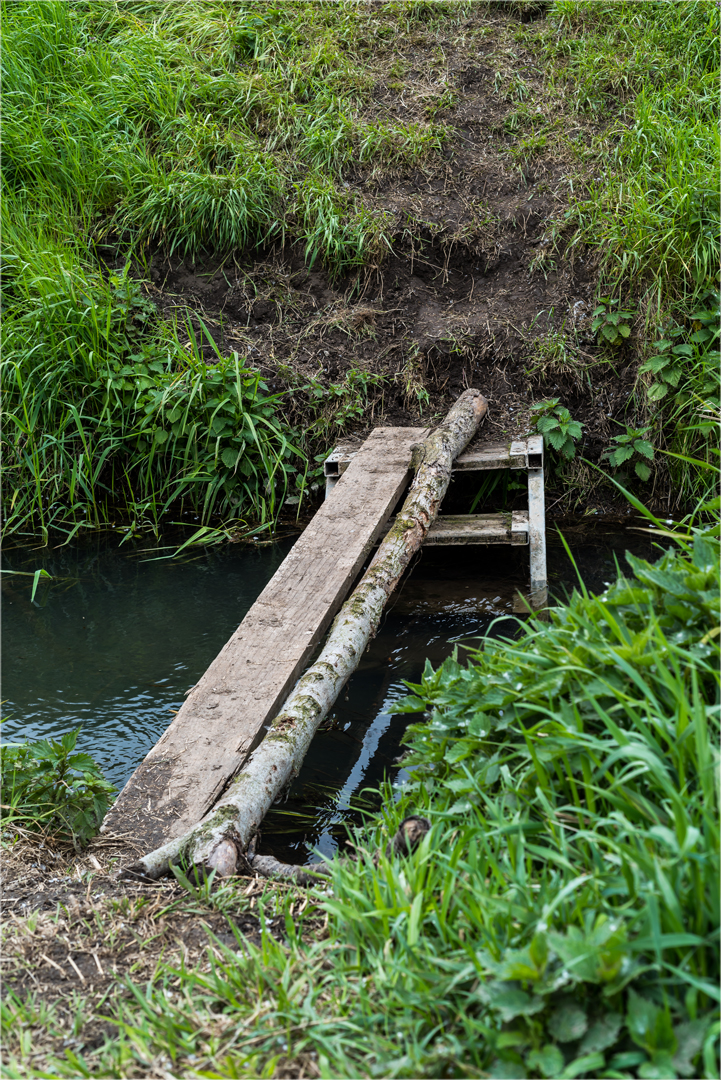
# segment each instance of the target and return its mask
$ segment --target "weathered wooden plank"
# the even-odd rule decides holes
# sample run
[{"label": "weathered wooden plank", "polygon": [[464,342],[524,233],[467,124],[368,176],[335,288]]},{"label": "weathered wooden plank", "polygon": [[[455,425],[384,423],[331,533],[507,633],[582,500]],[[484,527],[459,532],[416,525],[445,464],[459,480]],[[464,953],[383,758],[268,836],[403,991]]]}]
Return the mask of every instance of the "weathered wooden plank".
[{"label": "weathered wooden plank", "polygon": [[[504,543],[516,546],[529,545],[529,516],[527,510],[476,515],[440,515],[432,525],[424,541],[424,545],[448,545],[497,544]],[[384,527],[381,535],[384,535],[392,528],[393,518]]]},{"label": "weathered wooden plank", "polygon": [[523,545],[528,544],[528,514],[524,511],[515,511],[510,513],[475,515],[451,515],[439,516],[431,527],[423,545],[449,545],[500,544]]},{"label": "weathered wooden plank", "polygon": [[[453,471],[482,471],[494,469],[522,469],[543,467],[543,440],[541,436],[534,436],[527,439],[514,440],[501,443],[485,444],[464,451],[454,463]],[[357,451],[358,446],[350,443],[339,443],[326,460],[324,467],[327,493],[331,491],[340,476],[345,470]]]},{"label": "weathered wooden plank", "polygon": [[[529,467],[529,454],[536,439],[517,440],[500,443],[486,444],[464,451],[454,463],[453,471],[482,471],[494,469],[524,469]],[[327,492],[331,490],[339,477],[347,467],[358,448],[351,444],[339,443],[327,459],[324,466]]]},{"label": "weathered wooden plank", "polygon": [[203,675],[163,736],[136,770],[106,818],[104,830],[130,835],[147,850],[186,832],[212,807],[228,782],[239,769],[308,662],[312,652],[341,605],[360,568],[387,521],[410,476],[411,448],[426,436],[426,428],[376,428],[357,452],[332,493],[312,520],[220,654]]}]

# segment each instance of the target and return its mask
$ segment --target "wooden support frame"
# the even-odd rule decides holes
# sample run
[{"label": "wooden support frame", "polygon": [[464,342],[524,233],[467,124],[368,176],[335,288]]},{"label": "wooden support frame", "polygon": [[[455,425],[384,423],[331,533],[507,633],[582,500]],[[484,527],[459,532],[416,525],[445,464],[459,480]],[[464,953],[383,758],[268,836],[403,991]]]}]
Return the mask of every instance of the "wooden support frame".
[{"label": "wooden support frame", "polygon": [[536,436],[528,440],[529,454],[528,483],[528,514],[529,532],[531,605],[535,608],[545,607],[547,600],[547,573],[543,452],[543,436]]},{"label": "wooden support frame", "polygon": [[[437,520],[426,539],[425,544],[457,544],[498,543],[525,544],[529,545],[531,586],[530,595],[532,607],[539,608],[547,604],[547,562],[546,553],[543,437],[539,435],[495,444],[486,444],[465,450],[453,464],[453,472],[469,472],[501,469],[528,470],[528,512],[514,512],[507,527],[501,521],[502,515],[478,515],[454,518],[442,516]],[[357,444],[345,443],[338,445],[325,461],[326,493],[327,499],[357,452]]]}]

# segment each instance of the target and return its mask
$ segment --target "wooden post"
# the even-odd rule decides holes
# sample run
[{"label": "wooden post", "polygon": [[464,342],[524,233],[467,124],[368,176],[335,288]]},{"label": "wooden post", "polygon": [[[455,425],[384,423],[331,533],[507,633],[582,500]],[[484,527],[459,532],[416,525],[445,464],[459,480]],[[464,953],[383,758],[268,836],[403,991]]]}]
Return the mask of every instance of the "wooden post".
[{"label": "wooden post", "polygon": [[543,443],[541,435],[528,440],[528,494],[529,514],[530,581],[531,605],[535,608],[544,607],[547,602],[547,574],[545,524],[545,505],[543,459]]}]

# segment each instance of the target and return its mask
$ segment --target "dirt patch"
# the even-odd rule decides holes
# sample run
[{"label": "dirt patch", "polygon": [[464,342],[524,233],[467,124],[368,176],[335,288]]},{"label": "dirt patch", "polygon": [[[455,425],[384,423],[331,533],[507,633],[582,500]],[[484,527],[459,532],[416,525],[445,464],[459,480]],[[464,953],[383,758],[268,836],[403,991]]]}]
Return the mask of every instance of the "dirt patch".
[{"label": "dirt patch", "polygon": [[[636,377],[636,362],[621,349],[612,363],[598,348],[589,326],[596,280],[594,252],[566,249],[564,217],[580,167],[577,148],[599,130],[595,120],[575,117],[571,128],[562,90],[548,88],[533,49],[532,29],[519,20],[538,19],[543,7],[506,6],[492,13],[479,4],[465,24],[444,35],[421,24],[374,59],[378,75],[365,120],[441,121],[448,135],[444,150],[413,169],[357,167],[346,174],[345,185],[386,218],[390,249],[380,262],[338,282],[319,269],[305,266],[302,252],[285,248],[194,263],[152,255],[149,292],[162,312],[186,315],[199,332],[200,315],[222,353],[234,348],[262,371],[271,391],[294,390],[287,400],[289,417],[303,423],[297,409],[305,379],[326,388],[360,372],[378,377],[363,413],[344,420],[343,428],[362,434],[376,424],[410,425],[443,414],[466,386],[481,388],[492,407],[479,439],[487,441],[528,432],[531,403],[557,396],[585,426],[578,456],[598,460],[625,411]],[[314,450],[327,450],[339,431],[331,423]],[[568,489],[582,487],[572,465],[563,476]],[[216,348],[204,339],[203,354],[212,361]]]},{"label": "dirt patch", "polygon": [[[210,970],[214,958],[221,959],[225,948],[238,955],[250,945],[261,947],[263,932],[282,940],[286,931],[286,916],[272,914],[289,894],[298,896],[289,913],[301,913],[308,907],[308,895],[301,889],[248,876],[221,884],[223,901],[216,903],[190,894],[173,879],[150,884],[116,880],[117,851],[125,850],[128,842],[97,837],[81,856],[52,842],[23,837],[10,844],[6,833],[3,851],[2,932],[3,995],[9,1010],[4,1052],[11,1054],[21,1023],[10,1024],[10,1015],[18,1003],[34,1002],[44,1013],[32,1027],[34,1056],[41,1062],[47,1056],[63,1057],[66,1050],[90,1052],[118,1034],[117,1026],[106,1019],[122,999],[133,997],[127,980],[141,987],[155,980],[162,962],[167,980],[168,968],[180,970]],[[303,917],[302,933],[315,939],[325,935],[326,920]]]}]

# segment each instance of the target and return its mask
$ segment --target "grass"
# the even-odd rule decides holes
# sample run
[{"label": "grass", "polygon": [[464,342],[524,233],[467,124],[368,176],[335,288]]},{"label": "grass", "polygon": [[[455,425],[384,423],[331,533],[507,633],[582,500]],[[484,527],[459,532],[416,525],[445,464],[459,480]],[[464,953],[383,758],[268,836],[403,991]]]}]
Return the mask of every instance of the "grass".
[{"label": "grass", "polygon": [[[719,57],[719,9],[701,0],[681,5],[587,2],[583,0],[557,0],[548,11],[548,26],[523,36],[541,48],[550,65],[551,77],[571,98],[576,114],[594,120],[597,133],[580,152],[583,174],[580,190],[566,213],[564,236],[571,249],[586,245],[598,251],[598,297],[631,309],[636,315],[631,353],[644,363],[671,334],[685,352],[671,394],[660,394],[642,368],[631,406],[642,426],[651,421],[657,446],[685,457],[717,462],[718,440],[711,430],[709,415],[719,416],[719,146],[718,123]],[[716,493],[714,474],[676,458],[668,479],[677,493],[675,506]],[[628,338],[630,314],[622,331]]]},{"label": "grass", "polygon": [[[261,923],[285,926],[282,941],[265,932],[257,947],[238,934],[229,946],[212,937],[207,957],[193,968],[162,961],[146,986],[132,986],[110,1008],[115,1033],[93,1049],[83,1048],[82,1024],[74,1048],[34,1064],[22,1040],[41,1004],[33,999],[7,1001],[7,1076],[122,1076],[160,1068],[182,1076],[440,1076],[645,1078],[715,1077],[718,1070],[719,933],[718,738],[719,732],[718,539],[691,528],[654,563],[628,556],[630,570],[597,597],[581,588],[545,622],[530,619],[515,640],[486,639],[482,649],[427,670],[403,708],[425,716],[408,730],[410,782],[397,802],[387,790],[383,810],[354,836],[356,858],[334,863],[331,892],[288,890],[262,901]],[[386,842],[409,811],[425,815],[433,826],[417,851],[405,859],[386,853]],[[231,914],[245,882],[195,889],[194,903]],[[327,934],[317,921],[327,915]]]},{"label": "grass", "polygon": [[2,377],[5,397],[6,535],[66,534],[120,520],[127,529],[158,528],[168,514],[200,516],[202,523],[240,518],[273,525],[295,468],[305,457],[279,406],[244,357],[216,354],[208,366],[194,340],[182,344],[183,329],[162,323],[135,277],[151,245],[190,258],[279,244],[297,245],[309,266],[322,263],[333,277],[380,257],[388,247],[384,214],[367,207],[342,181],[351,161],[411,163],[438,152],[445,136],[437,125],[364,122],[358,109],[370,85],[356,54],[368,26],[348,4],[336,10],[311,3],[260,11],[251,4],[99,4],[29,1],[5,5],[3,168],[4,304]]}]

